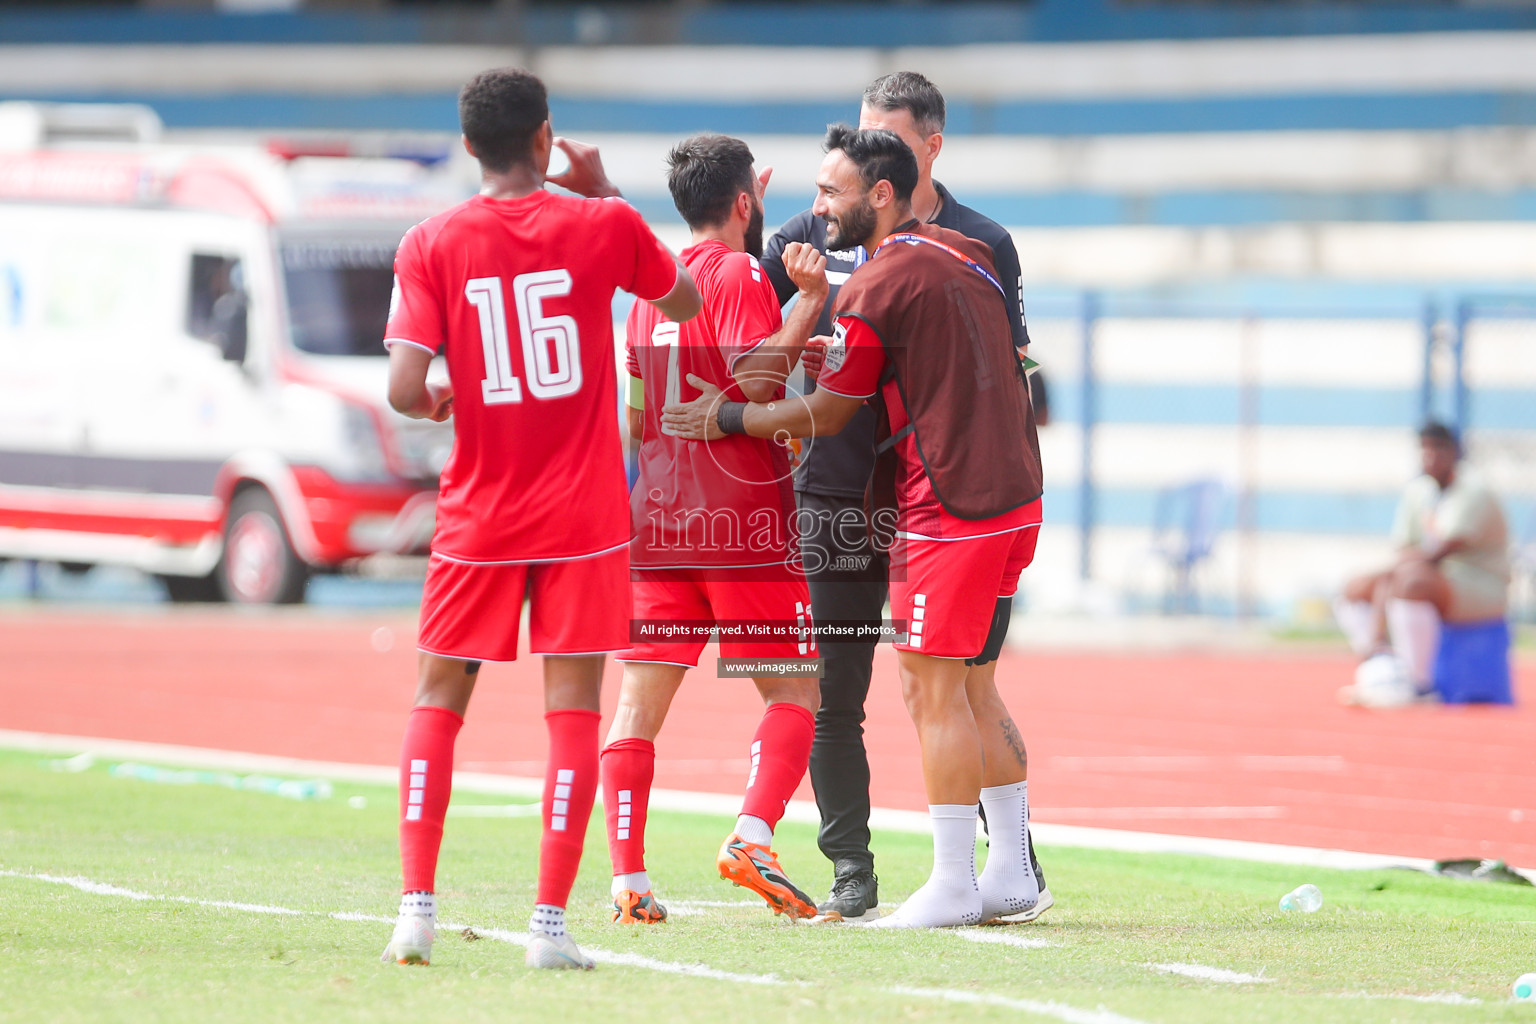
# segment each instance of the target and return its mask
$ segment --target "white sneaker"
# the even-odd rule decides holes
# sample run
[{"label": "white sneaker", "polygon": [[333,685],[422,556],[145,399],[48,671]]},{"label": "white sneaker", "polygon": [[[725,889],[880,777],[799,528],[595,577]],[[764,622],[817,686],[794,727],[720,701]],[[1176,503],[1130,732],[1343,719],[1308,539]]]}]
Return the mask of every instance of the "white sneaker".
[{"label": "white sneaker", "polygon": [[983,920],[981,924],[1004,924],[1027,923],[1034,921],[1053,906],[1054,900],[1048,888],[1040,890],[1038,898],[1034,905],[1023,911],[1014,914],[994,916]]},{"label": "white sneaker", "polygon": [[525,958],[527,967],[545,969],[570,969],[591,970],[596,964],[581,952],[568,932],[557,939],[542,931],[531,932]]},{"label": "white sneaker", "polygon": [[429,965],[435,935],[432,920],[424,914],[401,914],[397,919],[391,938],[381,957],[382,962],[393,962],[404,965]]}]

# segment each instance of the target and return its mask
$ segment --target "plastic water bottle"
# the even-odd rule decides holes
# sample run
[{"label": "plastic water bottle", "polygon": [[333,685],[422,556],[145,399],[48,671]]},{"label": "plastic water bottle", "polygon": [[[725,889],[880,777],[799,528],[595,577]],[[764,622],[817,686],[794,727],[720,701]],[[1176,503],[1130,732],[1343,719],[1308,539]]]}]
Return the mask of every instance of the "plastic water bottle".
[{"label": "plastic water bottle", "polygon": [[326,779],[286,779],[256,774],[241,776],[232,773],[194,770],[178,770],[130,762],[111,764],[108,772],[114,777],[177,785],[214,785],[228,788],[273,794],[285,798],[304,801],[329,799],[333,792],[333,785]]},{"label": "plastic water bottle", "polygon": [[1512,987],[1512,995],[1515,1000],[1519,1001],[1536,1002],[1536,972],[1522,974],[1514,983]]},{"label": "plastic water bottle", "polygon": [[134,779],[142,781],[175,784],[188,784],[197,781],[191,776],[195,773],[178,771],[134,762],[113,763],[108,770],[110,775],[117,778]]},{"label": "plastic water bottle", "polygon": [[261,775],[246,775],[241,780],[240,789],[274,794],[278,796],[296,800],[314,800],[327,799],[332,795],[333,787],[329,781],[321,779],[282,779]]},{"label": "plastic water bottle", "polygon": [[1279,902],[1279,909],[1283,911],[1300,911],[1304,913],[1313,913],[1320,909],[1323,901],[1321,891],[1314,885],[1309,883],[1300,886],[1283,896]]},{"label": "plastic water bottle", "polygon": [[69,758],[53,760],[46,763],[51,771],[76,773],[88,770],[95,764],[95,755],[89,752],[85,752]]}]

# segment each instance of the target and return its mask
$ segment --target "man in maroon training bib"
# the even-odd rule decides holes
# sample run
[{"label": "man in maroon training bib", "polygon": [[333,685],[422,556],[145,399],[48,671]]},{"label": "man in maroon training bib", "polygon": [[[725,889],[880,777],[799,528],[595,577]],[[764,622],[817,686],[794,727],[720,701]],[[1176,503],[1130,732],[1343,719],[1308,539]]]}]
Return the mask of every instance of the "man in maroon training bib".
[{"label": "man in maroon training bib", "polygon": [[[837,433],[866,400],[874,405],[882,423],[877,436],[885,461],[872,482],[872,505],[894,512],[890,592],[892,620],[907,623],[906,640],[897,643],[904,695],[919,736],[934,836],[934,867],[929,881],[875,927],[943,927],[1028,914],[1040,897],[1027,854],[1027,784],[1023,742],[994,685],[992,664],[967,666],[986,647],[999,597],[1013,594],[1022,569],[1032,561],[1040,518],[1041,470],[1033,413],[1021,368],[1008,337],[1010,311],[986,248],[950,230],[917,222],[909,206],[918,171],[910,147],[888,130],[829,128],[814,211],[828,223],[828,245],[862,246],[872,254],[841,289],[834,312],[834,332],[816,390],[804,398],[765,403],[731,403],[701,380],[699,400],[669,407],[663,423],[678,435],[709,441],[729,434],[811,436]],[[978,799],[986,812],[991,837],[989,859],[979,879],[974,864],[974,823]]]}]

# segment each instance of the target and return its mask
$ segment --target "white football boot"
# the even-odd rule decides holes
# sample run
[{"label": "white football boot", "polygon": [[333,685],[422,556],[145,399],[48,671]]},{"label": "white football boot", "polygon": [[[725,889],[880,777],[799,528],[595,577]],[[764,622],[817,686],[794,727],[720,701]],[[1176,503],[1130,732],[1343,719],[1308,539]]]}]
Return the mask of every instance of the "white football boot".
[{"label": "white football boot", "polygon": [[531,932],[524,963],[530,968],[549,969],[568,969],[591,970],[596,964],[581,952],[568,932],[557,939],[542,931]]},{"label": "white football boot", "polygon": [[429,965],[435,936],[433,920],[428,915],[412,913],[401,913],[397,919],[391,938],[380,959],[385,962],[393,962],[403,965]]}]

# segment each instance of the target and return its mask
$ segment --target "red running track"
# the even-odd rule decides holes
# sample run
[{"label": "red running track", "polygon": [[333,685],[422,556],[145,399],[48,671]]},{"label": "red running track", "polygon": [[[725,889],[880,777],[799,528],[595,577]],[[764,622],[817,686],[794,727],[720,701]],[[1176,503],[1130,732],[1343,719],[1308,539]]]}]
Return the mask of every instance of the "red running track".
[{"label": "red running track", "polygon": [[[1485,855],[1536,868],[1536,709],[1419,707],[1395,712],[1367,712],[1338,706],[1333,693],[1351,677],[1352,661],[1345,653],[1258,653],[1114,653],[1009,651],[1002,660],[997,678],[1029,745],[1034,815],[1040,821],[1438,858]],[[11,611],[0,613],[0,728],[136,740],[365,764],[394,764],[414,681],[414,619],[396,612],[339,616],[304,609],[256,613],[175,609],[131,612]],[[701,669],[690,674],[658,744],[658,787],[739,793],[747,772],[746,748],[761,706],[748,680],[720,680]],[[460,769],[540,776],[545,749],[537,659],[486,667],[457,750]],[[880,649],[866,727],[877,806],[925,808],[915,738],[901,702],[892,651]],[[1520,664],[1516,692],[1536,693],[1536,663]],[[617,688],[617,668],[610,664],[603,705],[611,711]]]}]

